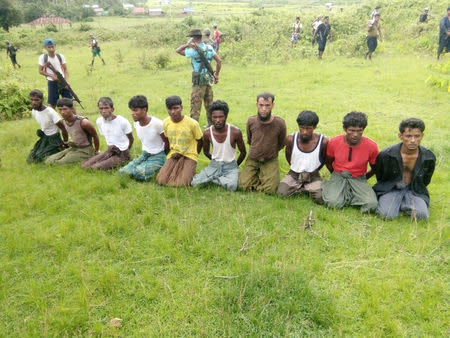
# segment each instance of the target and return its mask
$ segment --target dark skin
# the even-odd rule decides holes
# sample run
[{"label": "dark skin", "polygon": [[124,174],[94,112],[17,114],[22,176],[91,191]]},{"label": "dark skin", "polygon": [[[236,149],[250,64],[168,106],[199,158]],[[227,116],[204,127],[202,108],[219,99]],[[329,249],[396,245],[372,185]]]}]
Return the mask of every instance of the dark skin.
[{"label": "dark skin", "polygon": [[[180,46],[176,49],[176,52],[181,55],[185,56],[185,49],[188,48],[192,48],[196,49],[199,44],[202,43],[202,36],[193,36],[191,40],[187,43]],[[221,68],[221,64],[222,62],[220,58],[216,53],[213,57],[216,62],[216,70],[214,74],[214,84],[218,83],[219,79],[219,75]]]},{"label": "dark skin", "polygon": [[[344,129],[345,133],[344,135],[344,139],[347,145],[351,147],[359,145],[362,141],[364,128],[356,126],[350,126]],[[325,162],[326,166],[331,174],[334,170],[332,166],[335,159],[334,157],[326,156],[326,160]],[[365,175],[367,180],[368,179],[375,174],[375,165],[370,164],[371,169],[367,171]]]},{"label": "dark skin", "polygon": [[399,133],[399,137],[402,141],[402,145],[400,149],[400,153],[402,158],[403,174],[402,180],[405,184],[410,185],[414,169],[419,153],[419,146],[421,141],[423,137],[423,132],[418,128],[406,128],[403,133]]},{"label": "dark skin", "polygon": [[[212,121],[213,125],[212,130],[214,138],[218,143],[223,143],[226,139],[228,128],[228,124],[226,124],[227,115],[221,110],[212,111]],[[242,132],[237,128],[231,125],[230,132],[230,145],[234,148],[238,147],[240,153],[237,161],[238,167],[242,162],[246,155],[246,150],[244,141],[242,136]],[[210,146],[212,142],[210,129],[208,128],[204,131],[203,138],[203,151],[206,157],[211,160]]]},{"label": "dark skin", "polygon": [[[98,104],[98,108],[100,113],[105,120],[110,121],[114,120],[117,116],[112,112],[114,112],[114,108],[109,105],[108,103],[100,102]],[[127,134],[126,135],[129,140],[129,144],[128,149],[131,149],[132,145],[134,141],[134,138],[131,132]]]},{"label": "dark skin", "polygon": [[[309,152],[313,151],[316,147],[319,140],[319,134],[314,133],[316,126],[310,126],[301,125],[299,128],[300,136],[297,140],[297,144],[300,150],[304,152]],[[292,152],[294,144],[294,135],[288,135],[285,142],[285,154],[287,162],[291,165],[291,160]],[[320,151],[321,158],[326,158],[326,150],[328,142],[328,138],[324,137],[323,140]],[[319,170],[323,167],[323,163],[318,169]]]},{"label": "dark skin", "polygon": [[[182,105],[173,105],[169,108],[167,108],[168,113],[172,121],[172,122],[177,123],[182,121],[185,117],[182,113],[183,107]],[[200,139],[196,140],[197,142],[197,153],[200,153],[203,145],[203,141],[201,137]],[[171,158],[178,159],[184,155],[178,153],[174,153]],[[169,152],[170,150],[170,144],[168,138],[167,140],[167,145]]]},{"label": "dark skin", "polygon": [[[47,107],[43,104],[43,98],[41,98],[37,96],[30,96],[30,101],[33,109],[40,111],[44,111]],[[68,141],[68,133],[64,125],[61,120],[56,123],[56,124],[61,131],[63,138],[63,145],[66,146]]]},{"label": "dark skin", "polygon": [[[91,136],[93,140],[95,152],[95,154],[99,154],[99,139],[95,128],[88,119],[84,119],[82,120],[81,121],[81,128]],[[77,117],[77,116],[73,107],[61,106],[62,107],[58,107],[60,113],[68,125],[70,126],[76,121]]]},{"label": "dark skin", "polygon": [[[144,126],[148,125],[151,121],[152,117],[147,115],[148,110],[149,109],[145,107],[141,108],[133,107],[135,108],[131,108],[131,114],[134,121],[139,123],[140,126]],[[167,155],[170,150],[170,147],[169,142],[167,138],[164,133],[161,133],[160,136],[164,143],[164,150]]]}]

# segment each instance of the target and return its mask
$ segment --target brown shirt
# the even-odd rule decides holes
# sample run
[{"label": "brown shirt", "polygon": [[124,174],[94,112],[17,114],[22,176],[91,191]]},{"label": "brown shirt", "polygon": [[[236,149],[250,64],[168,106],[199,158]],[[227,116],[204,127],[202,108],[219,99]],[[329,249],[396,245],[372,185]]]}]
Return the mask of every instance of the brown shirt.
[{"label": "brown shirt", "polygon": [[87,133],[81,126],[81,121],[85,118],[78,115],[74,123],[70,125],[64,120],[63,121],[64,125],[69,133],[73,143],[75,147],[86,147],[91,145],[92,143],[90,138]]},{"label": "brown shirt", "polygon": [[275,158],[278,156],[278,152],[283,148],[286,135],[286,126],[285,122],[282,118],[275,116],[273,120],[269,123],[262,123],[257,116],[253,116],[248,119],[246,128],[247,134],[247,141],[250,146],[249,157],[254,160],[270,160]]}]

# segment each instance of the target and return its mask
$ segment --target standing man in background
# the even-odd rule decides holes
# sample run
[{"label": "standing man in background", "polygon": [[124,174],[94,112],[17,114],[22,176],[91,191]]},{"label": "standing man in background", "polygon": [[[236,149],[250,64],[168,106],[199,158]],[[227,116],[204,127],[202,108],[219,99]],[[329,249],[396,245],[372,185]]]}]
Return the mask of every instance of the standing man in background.
[{"label": "standing man in background", "polygon": [[218,52],[221,42],[221,33],[218,29],[217,24],[213,24],[213,27],[214,31],[213,33],[214,49],[217,53]]},{"label": "standing man in background", "polygon": [[105,65],[105,62],[101,55],[101,50],[99,46],[98,47],[98,42],[92,33],[91,35],[90,33],[90,40],[91,38],[90,44],[92,51],[92,57],[91,66],[93,66],[96,55],[97,56],[102,60],[103,65]]},{"label": "standing man in background", "polygon": [[[190,113],[190,117],[198,121],[200,117],[201,106],[203,101],[206,112],[208,127],[212,124],[211,116],[208,109],[210,104],[213,100],[213,93],[212,84],[218,83],[219,79],[219,74],[221,67],[221,60],[212,47],[202,42],[202,33],[200,29],[192,29],[188,35],[191,39],[187,43],[182,45],[176,49],[177,53],[191,59],[192,69],[193,67],[192,80],[191,102]],[[213,58],[216,62],[216,71],[214,72],[210,64]]]},{"label": "standing man in background", "polygon": [[14,47],[10,42],[6,40],[5,42],[6,46],[6,53],[10,58],[13,66],[16,68],[16,64],[20,69],[22,67],[17,63],[16,56],[17,48]]},{"label": "standing man in background", "polygon": [[67,82],[68,80],[69,74],[64,56],[64,55],[55,53],[55,42],[50,38],[44,39],[44,47],[48,54],[41,54],[38,60],[39,70],[39,74],[40,74],[46,77],[48,85],[48,98],[47,102],[54,108],[56,107],[56,104],[60,96],[64,98],[72,99],[72,96],[69,90],[65,88],[59,88],[58,83],[58,76],[46,65],[49,63],[59,72],[60,72]]},{"label": "standing man in background", "polygon": [[368,52],[366,52],[365,56],[366,60],[368,57],[370,61],[372,57],[372,53],[376,50],[377,46],[377,40],[379,36],[381,42],[382,40],[382,36],[381,29],[379,21],[380,17],[380,13],[376,14],[375,13],[374,19],[370,20],[367,33],[367,40]]},{"label": "standing man in background", "polygon": [[324,52],[327,41],[329,35],[331,39],[331,32],[330,34],[331,27],[329,23],[329,16],[325,16],[323,22],[319,24],[313,35],[313,39],[316,39],[318,44],[318,59],[322,59],[323,52]]},{"label": "standing man in background", "polygon": [[445,49],[447,53],[450,49],[450,7],[448,7],[447,10],[447,15],[443,17],[440,21],[439,26],[440,31],[439,34],[439,45],[437,55],[437,59],[439,59],[441,54],[443,53],[444,49]]},{"label": "standing man in background", "polygon": [[291,39],[292,47],[296,47],[295,46],[300,38],[300,36],[303,30],[303,26],[301,22],[300,21],[300,17],[296,17],[296,21],[293,23]]}]

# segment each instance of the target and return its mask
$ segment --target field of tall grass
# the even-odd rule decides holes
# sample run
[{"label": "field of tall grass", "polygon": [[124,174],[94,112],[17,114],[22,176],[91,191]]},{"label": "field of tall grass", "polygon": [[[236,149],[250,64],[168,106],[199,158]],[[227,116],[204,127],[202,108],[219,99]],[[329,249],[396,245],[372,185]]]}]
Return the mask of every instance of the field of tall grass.
[{"label": "field of tall grass", "polygon": [[[53,167],[26,164],[25,159],[36,140],[34,119],[0,122],[0,269],[0,332],[6,336],[76,336],[99,335],[126,336],[287,336],[448,336],[449,324],[449,212],[449,149],[448,139],[449,93],[426,83],[430,74],[448,62],[448,55],[439,64],[429,51],[399,52],[402,41],[387,38],[370,62],[357,55],[339,54],[340,46],[330,42],[322,61],[315,59],[312,44],[303,39],[297,49],[290,48],[288,31],[274,46],[260,53],[245,25],[262,29],[259,20],[289,17],[276,11],[244,18],[221,18],[223,25],[244,32],[241,40],[225,39],[222,47],[224,60],[220,81],[214,88],[215,99],[226,100],[230,106],[229,122],[244,130],[247,118],[256,113],[256,94],[269,90],[276,95],[273,113],[285,119],[290,133],[295,131],[297,112],[308,108],[321,117],[317,131],[331,137],[342,133],[341,118],[352,109],[365,112],[370,120],[364,134],[377,142],[380,149],[397,142],[398,124],[405,117],[420,117],[427,123],[423,143],[437,155],[437,167],[429,188],[431,201],[429,221],[415,222],[404,216],[389,222],[372,215],[361,215],[357,209],[329,210],[304,197],[284,199],[257,193],[231,193],[215,187],[200,189],[159,187],[153,182],[141,183],[119,178],[116,172],[85,172],[79,166]],[[141,93],[148,97],[150,114],[165,119],[164,98],[175,94],[183,97],[185,113],[189,113],[190,63],[174,52],[192,23],[187,18],[168,19],[166,31],[163,20],[136,25],[129,19],[102,19],[91,23],[99,37],[106,66],[98,60],[91,69],[88,33],[66,30],[55,34],[58,52],[66,55],[71,84],[87,108],[78,112],[95,122],[97,98],[109,95],[115,102],[116,112],[132,121],[127,105],[129,97]],[[27,41],[53,36],[47,32],[16,27],[11,36],[26,34],[17,59],[24,67],[12,71],[5,57],[1,56],[2,80],[13,79],[22,87],[46,90],[45,80],[37,73],[37,59],[42,50]],[[283,151],[279,153],[282,176],[289,170]],[[140,154],[140,144],[135,134],[132,156]],[[201,154],[197,172],[206,166],[209,160]],[[122,318],[121,329],[109,324],[112,318]],[[311,210],[313,219],[312,229],[304,226]],[[157,66],[161,56],[170,58],[165,67]],[[249,51],[241,52],[239,41],[248,42]],[[207,22],[193,16],[203,28]],[[203,109],[200,124],[207,124]],[[73,43],[60,42],[67,35]],[[107,148],[102,138],[101,149]],[[325,180],[330,175],[323,169]]]}]

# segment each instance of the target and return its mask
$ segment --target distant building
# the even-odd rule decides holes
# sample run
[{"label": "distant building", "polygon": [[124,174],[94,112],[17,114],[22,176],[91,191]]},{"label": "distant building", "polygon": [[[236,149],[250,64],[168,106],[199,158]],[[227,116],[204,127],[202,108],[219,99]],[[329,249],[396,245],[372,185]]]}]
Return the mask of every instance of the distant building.
[{"label": "distant building", "polygon": [[165,14],[162,8],[149,8],[148,11],[148,15],[151,16],[164,16]]},{"label": "distant building", "polygon": [[184,7],[181,13],[184,14],[190,14],[195,12],[195,10],[193,8],[189,7],[185,8]]},{"label": "distant building", "polygon": [[132,14],[137,15],[145,15],[146,13],[146,11],[144,7],[134,7],[132,13]]},{"label": "distant building", "polygon": [[132,10],[136,7],[132,4],[126,3],[124,5],[123,3],[123,8],[127,10]]},{"label": "distant building", "polygon": [[98,8],[93,8],[94,11],[96,16],[101,16],[103,14],[104,10],[105,9],[101,8],[97,7]]}]

